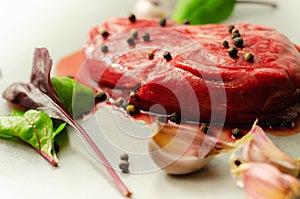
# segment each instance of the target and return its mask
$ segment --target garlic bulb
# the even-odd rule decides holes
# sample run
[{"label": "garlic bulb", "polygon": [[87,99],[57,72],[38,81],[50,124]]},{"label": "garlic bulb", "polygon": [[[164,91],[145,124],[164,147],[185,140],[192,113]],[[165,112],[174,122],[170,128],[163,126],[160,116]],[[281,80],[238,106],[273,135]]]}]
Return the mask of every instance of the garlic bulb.
[{"label": "garlic bulb", "polygon": [[138,0],[135,5],[134,10],[134,14],[139,18],[163,18],[167,15],[166,14],[162,9],[160,6],[158,1],[142,0]]},{"label": "garlic bulb", "polygon": [[220,140],[216,137],[206,134],[201,131],[201,126],[197,125],[188,124],[184,125],[180,125],[171,123],[165,123],[157,122],[155,129],[155,135],[149,140],[148,147],[152,158],[157,165],[168,173],[176,175],[186,174],[194,172],[202,168],[216,155],[221,153],[230,151],[236,148],[240,143],[243,139],[234,143],[229,143]]},{"label": "garlic bulb", "polygon": [[134,7],[134,14],[139,18],[170,18],[171,15],[176,3],[176,0],[137,0]]}]

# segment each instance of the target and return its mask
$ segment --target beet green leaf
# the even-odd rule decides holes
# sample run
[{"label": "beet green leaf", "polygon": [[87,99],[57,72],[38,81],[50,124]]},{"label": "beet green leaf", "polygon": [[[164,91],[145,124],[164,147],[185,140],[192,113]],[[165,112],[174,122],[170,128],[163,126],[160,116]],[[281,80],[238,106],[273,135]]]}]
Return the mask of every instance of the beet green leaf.
[{"label": "beet green leaf", "polygon": [[53,128],[53,123],[51,118],[45,113],[41,111],[32,110],[28,110],[23,116],[18,116],[13,115],[5,116],[0,116],[0,137],[8,138],[17,137],[29,144],[40,154],[53,165],[57,166],[58,160],[54,148],[54,139],[57,134],[62,131],[66,124],[67,123],[62,123],[55,131]]}]

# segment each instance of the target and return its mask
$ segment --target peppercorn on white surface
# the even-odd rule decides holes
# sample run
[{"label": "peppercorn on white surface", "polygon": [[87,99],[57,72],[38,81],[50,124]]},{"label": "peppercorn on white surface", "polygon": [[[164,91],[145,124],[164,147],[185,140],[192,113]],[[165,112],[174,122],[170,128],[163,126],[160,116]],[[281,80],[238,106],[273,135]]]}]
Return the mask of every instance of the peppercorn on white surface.
[{"label": "peppercorn on white surface", "polygon": [[[133,11],[136,0],[87,0],[83,1],[61,0],[48,0],[44,1],[32,0],[2,1],[0,3],[0,22],[1,26],[0,37],[0,93],[13,82],[28,82],[30,77],[34,47],[48,47],[55,64],[63,57],[81,48],[88,38],[88,30],[111,17],[124,17]],[[46,199],[61,198],[65,199],[100,198],[123,198],[112,181],[104,166],[100,164],[88,153],[74,129],[69,126],[66,131],[56,138],[60,146],[58,167],[53,167],[29,146],[16,139],[12,140],[0,139],[0,182],[1,198]],[[89,128],[99,128],[98,124],[107,135],[105,138],[118,149],[113,153],[106,154],[123,181],[133,194],[133,198],[140,199],[167,198],[174,199],[190,198],[188,199],[209,198],[237,199],[246,198],[244,191],[236,185],[230,173],[229,154],[223,154],[211,160],[204,169],[191,175],[174,177],[167,174],[156,166],[147,155],[147,139],[151,134],[151,129],[138,122],[132,124],[115,123],[119,119],[108,110],[104,109],[99,111],[95,116],[99,123]],[[300,0],[272,0],[278,4],[277,9],[262,6],[250,5],[236,5],[234,12],[224,23],[256,23],[272,27],[285,34],[293,42],[300,45],[299,12]],[[281,149],[292,157],[300,157],[299,143],[300,139],[300,133],[292,136],[282,137],[270,136],[271,140]],[[118,168],[122,151],[129,151],[129,173],[121,173]],[[0,102],[0,115],[5,115],[10,113],[12,107],[1,97]]]}]

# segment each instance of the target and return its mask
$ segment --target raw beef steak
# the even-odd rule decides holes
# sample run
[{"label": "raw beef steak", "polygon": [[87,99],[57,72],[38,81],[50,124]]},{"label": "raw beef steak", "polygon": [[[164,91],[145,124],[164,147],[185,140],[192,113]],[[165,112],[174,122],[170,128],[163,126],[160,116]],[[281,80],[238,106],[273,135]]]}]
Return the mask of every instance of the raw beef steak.
[{"label": "raw beef steak", "polygon": [[[296,47],[287,37],[271,28],[258,25],[246,24],[236,24],[234,32],[240,32],[235,35],[229,31],[229,25],[225,24],[219,25],[206,25],[194,26],[177,24],[168,20],[166,26],[161,26],[158,20],[137,19],[134,23],[125,18],[115,18],[107,21],[102,25],[91,29],[90,38],[85,47],[86,60],[84,65],[90,77],[100,85],[120,90],[135,90],[135,95],[130,99],[131,103],[143,110],[170,114],[175,112],[181,115],[183,119],[206,122],[225,122],[229,124],[250,125],[258,118],[263,125],[277,121],[285,121],[295,118],[298,114],[298,89],[300,85],[300,54]],[[255,56],[246,61],[245,55],[249,53]],[[235,55],[231,47],[238,50]],[[85,76],[81,81],[87,81]]]}]

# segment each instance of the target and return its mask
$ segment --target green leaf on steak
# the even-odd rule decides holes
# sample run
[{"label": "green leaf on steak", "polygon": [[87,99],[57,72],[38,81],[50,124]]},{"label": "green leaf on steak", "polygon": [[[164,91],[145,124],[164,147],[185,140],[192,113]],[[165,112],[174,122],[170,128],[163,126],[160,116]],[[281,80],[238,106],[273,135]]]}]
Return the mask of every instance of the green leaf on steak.
[{"label": "green leaf on steak", "polygon": [[187,20],[191,23],[189,24],[199,24],[218,23],[229,17],[232,12],[233,11],[236,0],[178,0],[172,16],[173,20],[177,22],[182,23],[186,20]]}]

